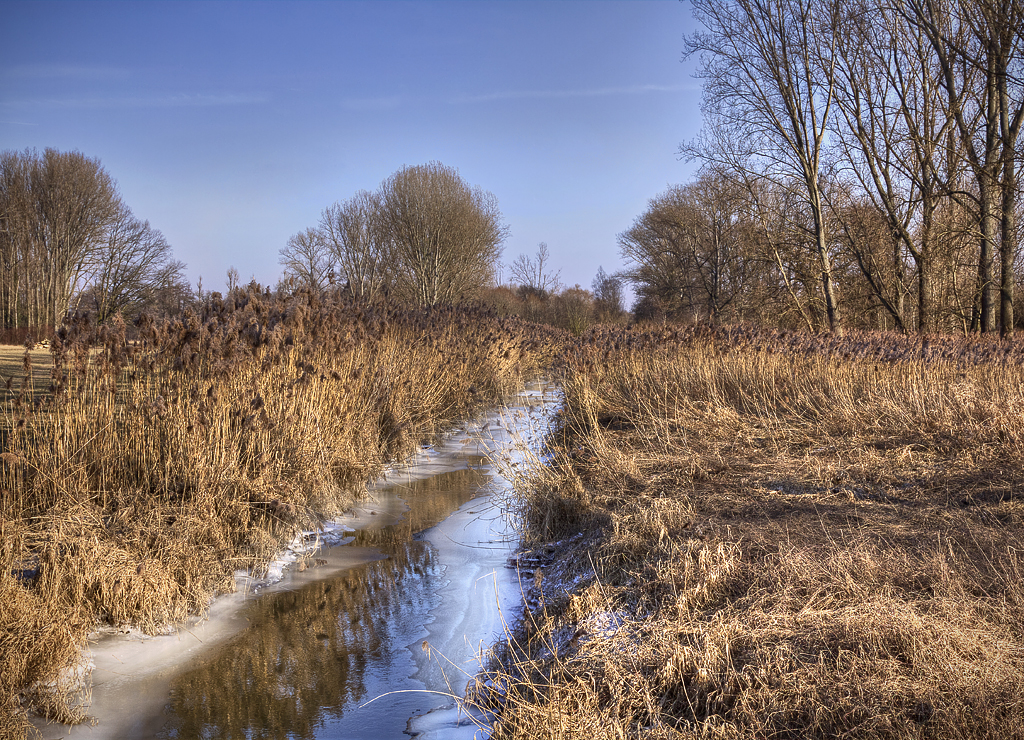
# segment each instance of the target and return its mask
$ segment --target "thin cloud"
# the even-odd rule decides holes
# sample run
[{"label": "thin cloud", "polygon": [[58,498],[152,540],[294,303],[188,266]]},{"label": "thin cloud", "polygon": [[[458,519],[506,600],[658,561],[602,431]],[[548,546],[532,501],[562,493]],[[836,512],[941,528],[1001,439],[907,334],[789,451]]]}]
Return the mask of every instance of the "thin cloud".
[{"label": "thin cloud", "polygon": [[658,85],[649,84],[629,86],[596,88],[573,90],[538,90],[504,91],[475,95],[460,96],[452,100],[456,103],[472,103],[527,99],[557,99],[603,97],[622,95],[633,95],[657,92],[679,92],[692,89],[693,85]]},{"label": "thin cloud", "polygon": [[134,72],[129,68],[103,66],[39,64],[31,65],[15,65],[2,71],[2,77],[14,79],[66,79],[99,81],[100,80],[125,79],[131,76]]},{"label": "thin cloud", "polygon": [[161,108],[251,105],[269,102],[270,98],[267,94],[181,94],[130,96],[62,97],[44,98],[35,98],[0,102],[0,105],[15,107],[100,108]]},{"label": "thin cloud", "polygon": [[368,111],[389,110],[397,108],[402,104],[402,99],[398,96],[381,96],[383,97],[365,98],[354,98],[344,99],[341,103],[342,107],[348,110],[355,111]]}]

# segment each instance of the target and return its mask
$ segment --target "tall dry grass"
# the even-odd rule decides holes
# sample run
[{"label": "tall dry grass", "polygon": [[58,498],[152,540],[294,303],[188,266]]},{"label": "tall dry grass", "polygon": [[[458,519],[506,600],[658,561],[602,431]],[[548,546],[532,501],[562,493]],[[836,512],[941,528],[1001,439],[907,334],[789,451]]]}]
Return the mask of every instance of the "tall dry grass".
[{"label": "tall dry grass", "polygon": [[[88,315],[79,315],[54,336],[49,389],[40,394],[31,382],[12,382],[6,391],[0,462],[0,739],[24,736],[27,710],[64,722],[83,719],[73,697],[80,678],[73,670],[88,632],[99,623],[138,626],[151,632],[205,608],[214,594],[232,589],[235,569],[262,567],[294,532],[344,508],[384,466],[445,429],[447,424],[501,399],[550,358],[559,343],[558,334],[472,308],[423,310],[355,303],[338,296],[321,299],[305,294],[279,299],[252,286],[171,321],[143,317],[136,327],[94,325]],[[26,356],[23,377],[39,379],[30,355]]]},{"label": "tall dry grass", "polygon": [[475,701],[497,713],[494,738],[556,737],[733,738],[1024,738],[1024,495],[1024,377],[1020,344],[932,339],[928,344],[878,335],[820,338],[737,329],[714,332],[663,328],[653,332],[594,332],[564,362],[565,409],[550,442],[552,458],[521,485],[520,512],[534,549],[519,559],[532,567],[526,617]]}]

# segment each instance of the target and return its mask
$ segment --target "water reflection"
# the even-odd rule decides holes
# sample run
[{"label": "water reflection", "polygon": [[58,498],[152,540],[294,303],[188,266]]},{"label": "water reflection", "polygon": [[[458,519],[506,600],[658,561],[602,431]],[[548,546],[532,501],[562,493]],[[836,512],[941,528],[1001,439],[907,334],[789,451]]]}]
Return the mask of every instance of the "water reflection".
[{"label": "water reflection", "polygon": [[492,480],[489,474],[478,468],[467,468],[391,485],[376,494],[382,499],[391,496],[399,496],[408,507],[401,521],[381,527],[363,529],[356,532],[356,545],[380,548],[385,551],[389,546],[409,540],[417,533],[435,525],[464,503],[480,493]]},{"label": "water reflection", "polygon": [[416,665],[409,647],[423,638],[446,577],[432,547],[412,536],[435,524],[480,492],[491,477],[469,468],[402,485],[399,493],[412,507],[399,523],[360,531],[354,544],[378,548],[388,557],[309,584],[296,591],[269,594],[253,602],[246,615],[252,625],[198,666],[175,679],[164,738],[257,738],[400,737],[409,716],[423,705],[424,694],[394,694],[359,710],[359,704],[388,691],[425,688],[414,677]]}]

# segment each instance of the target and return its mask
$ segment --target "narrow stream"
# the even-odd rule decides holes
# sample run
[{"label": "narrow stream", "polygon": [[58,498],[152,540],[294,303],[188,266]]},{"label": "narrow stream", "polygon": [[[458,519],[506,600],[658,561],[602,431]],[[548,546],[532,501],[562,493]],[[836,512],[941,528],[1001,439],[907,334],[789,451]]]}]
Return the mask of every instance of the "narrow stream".
[{"label": "narrow stream", "polygon": [[557,399],[539,383],[520,395],[514,405],[469,424],[435,448],[424,450],[372,491],[371,500],[336,522],[355,531],[340,545],[319,548],[313,555],[319,565],[302,572],[289,567],[280,581],[217,604],[208,620],[174,636],[133,639],[153,652],[155,641],[174,640],[177,658],[136,659],[131,636],[112,636],[95,644],[92,710],[100,724],[73,729],[74,736],[93,738],[253,738],[282,739],[485,737],[484,733],[456,707],[451,695],[462,696],[468,679],[479,669],[482,653],[501,635],[504,621],[517,612],[521,596],[517,577],[505,564],[517,541],[499,505],[508,484],[488,458],[516,452],[516,445],[537,446]]}]

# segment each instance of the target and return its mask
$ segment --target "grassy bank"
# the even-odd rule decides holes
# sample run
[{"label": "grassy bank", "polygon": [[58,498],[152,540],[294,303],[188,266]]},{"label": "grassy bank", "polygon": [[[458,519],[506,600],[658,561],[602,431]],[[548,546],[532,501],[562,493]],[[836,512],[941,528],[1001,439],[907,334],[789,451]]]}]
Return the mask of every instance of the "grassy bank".
[{"label": "grassy bank", "polygon": [[975,340],[931,340],[865,335],[835,338],[739,330],[592,333],[567,360],[564,370],[565,409],[551,440],[552,459],[521,483],[520,513],[532,548],[520,556],[530,609],[490,680],[500,691],[480,690],[474,700],[499,712],[494,738],[832,738],[1011,738],[1024,736],[1024,496],[1024,374],[1021,345]]},{"label": "grassy bank", "polygon": [[145,319],[130,332],[123,326],[95,326],[84,315],[62,329],[53,343],[50,367],[40,368],[36,352],[20,357],[20,374],[5,364],[3,416],[0,427],[0,738],[23,737],[29,708],[64,722],[83,718],[73,705],[76,663],[88,632],[99,623],[156,629],[203,609],[215,593],[232,589],[235,569],[261,567],[299,527],[308,527],[350,503],[368,479],[455,420],[502,399],[555,353],[557,334],[471,309],[416,310],[299,295],[281,300],[252,289],[211,301],[198,312],[170,322]]}]

